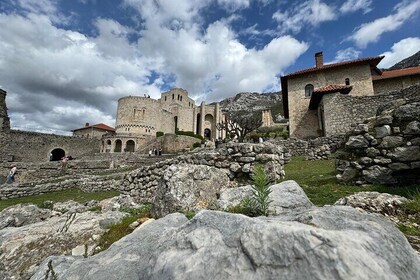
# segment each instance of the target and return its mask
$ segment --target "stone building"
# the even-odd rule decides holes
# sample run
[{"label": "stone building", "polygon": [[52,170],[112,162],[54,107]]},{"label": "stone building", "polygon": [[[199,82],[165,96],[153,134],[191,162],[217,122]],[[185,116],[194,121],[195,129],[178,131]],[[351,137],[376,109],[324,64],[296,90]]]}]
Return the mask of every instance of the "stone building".
[{"label": "stone building", "polygon": [[10,129],[10,121],[7,113],[6,98],[6,91],[0,89],[0,132],[7,131]]},{"label": "stone building", "polygon": [[[334,94],[347,95],[354,98],[353,102],[361,102],[361,104],[355,104],[351,101],[346,103],[351,105],[363,105],[365,98],[355,98],[358,97],[367,97],[384,93],[386,88],[389,90],[397,90],[419,82],[420,67],[416,67],[411,70],[405,70],[383,71],[377,68],[378,63],[383,59],[383,56],[365,58],[330,64],[323,64],[323,52],[315,53],[315,67],[302,70],[281,77],[282,94],[285,117],[289,119],[289,130],[290,136],[300,138],[312,138],[322,136],[330,136],[339,133],[346,133],[345,129],[338,130],[334,127],[328,125],[330,122],[329,117],[336,117],[335,115],[329,114],[330,110],[336,112],[335,108],[336,104],[325,101],[331,99]],[[343,115],[340,121],[345,124],[346,130],[354,120]],[[380,97],[374,101],[380,103]]]},{"label": "stone building", "polygon": [[105,124],[101,123],[93,125],[88,124],[87,122],[84,127],[72,130],[73,134],[73,136],[77,137],[86,138],[92,138],[101,139],[105,134],[109,134],[113,135],[115,133],[115,129]]},{"label": "stone building", "polygon": [[168,134],[174,134],[178,131],[189,131],[202,136],[207,139],[212,140],[225,137],[223,132],[216,129],[216,124],[222,121],[224,116],[218,103],[214,105],[206,105],[203,101],[200,106],[196,106],[194,100],[189,97],[186,90],[180,88],[176,88],[161,94],[161,98],[157,100],[151,98],[147,96],[129,96],[123,97],[118,100],[118,104],[115,129],[116,134],[113,136],[105,136],[102,140],[101,152],[131,152],[138,151],[146,147],[156,139],[156,133],[161,132]]}]

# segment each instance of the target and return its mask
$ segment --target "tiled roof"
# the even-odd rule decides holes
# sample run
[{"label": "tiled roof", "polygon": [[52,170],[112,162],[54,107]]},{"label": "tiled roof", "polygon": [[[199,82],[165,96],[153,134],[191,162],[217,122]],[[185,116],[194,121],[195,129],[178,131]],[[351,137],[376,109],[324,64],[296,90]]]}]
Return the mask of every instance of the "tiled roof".
[{"label": "tiled roof", "polygon": [[376,66],[384,57],[385,56],[379,56],[375,57],[370,57],[353,60],[330,64],[326,64],[320,67],[314,67],[302,70],[296,71],[285,76],[289,77],[304,74],[321,70],[329,69],[331,68],[345,66],[355,64],[366,63],[364,62],[371,64],[372,66]]},{"label": "tiled roof", "polygon": [[420,66],[415,67],[407,68],[402,69],[386,71],[383,71],[381,75],[376,75],[372,76],[372,79],[375,80],[379,80],[393,78],[397,77],[413,75],[420,74]]},{"label": "tiled roof", "polygon": [[331,84],[333,85],[328,85],[314,89],[314,90],[313,94],[320,93],[326,93],[350,91],[352,88],[353,87],[349,85]]},{"label": "tiled roof", "polygon": [[312,93],[309,105],[309,110],[314,110],[318,108],[318,106],[322,99],[323,95],[330,93],[334,93],[338,92],[342,94],[347,94],[352,90],[352,86],[348,85],[332,84],[334,85],[329,85],[317,88]]},{"label": "tiled roof", "polygon": [[90,126],[87,126],[80,128],[72,130],[73,131],[75,131],[85,129],[92,128],[96,128],[108,131],[115,132],[115,129],[105,124],[101,123],[93,125]]}]

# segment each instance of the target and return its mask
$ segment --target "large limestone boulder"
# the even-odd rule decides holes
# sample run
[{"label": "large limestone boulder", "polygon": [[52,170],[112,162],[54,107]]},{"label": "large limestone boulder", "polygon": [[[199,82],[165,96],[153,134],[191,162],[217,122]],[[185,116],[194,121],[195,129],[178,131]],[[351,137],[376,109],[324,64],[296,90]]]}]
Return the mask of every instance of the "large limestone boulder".
[{"label": "large limestone boulder", "polygon": [[[271,192],[269,196],[270,201],[269,210],[270,215],[278,215],[281,213],[291,210],[295,211],[301,209],[306,209],[312,207],[313,205],[308,198],[303,190],[295,181],[290,180],[270,186]],[[219,199],[217,201],[217,206],[221,209],[225,210],[231,207],[238,205],[243,199],[252,195],[252,186],[246,186],[244,187],[234,188],[228,189],[222,192]]]},{"label": "large limestone boulder", "polygon": [[107,199],[103,200],[98,204],[101,208],[102,213],[103,212],[112,211],[117,211],[126,208],[132,209],[133,208],[138,208],[141,206],[135,202],[133,198],[129,195],[127,195],[121,194],[121,195]]},{"label": "large limestone boulder", "polygon": [[172,165],[165,170],[163,177],[158,187],[153,206],[153,213],[157,216],[163,216],[175,212],[183,210],[196,210],[200,208],[206,208],[209,206],[215,205],[216,201],[222,190],[228,187],[230,182],[228,171],[205,165],[200,165],[180,164],[178,165]]},{"label": "large limestone boulder", "polygon": [[52,211],[48,209],[39,208],[35,205],[31,204],[18,204],[9,207],[0,212],[0,230],[7,227],[19,227],[30,224],[35,223],[46,220],[46,219],[50,218]]},{"label": "large limestone boulder", "polygon": [[[92,254],[100,236],[106,231],[106,227],[119,221],[128,214],[119,212],[109,212],[101,214],[88,211],[83,213],[70,213],[58,216],[54,216],[48,219],[34,223],[26,224],[19,227],[7,227],[0,230],[0,268],[4,266],[3,279],[29,279],[36,270],[39,264],[47,257],[53,255],[68,255],[74,254],[81,255],[85,253]],[[46,209],[39,209],[33,208],[34,213],[40,212]]]},{"label": "large limestone boulder", "polygon": [[370,214],[346,206],[331,206],[320,208],[311,208],[302,213],[290,214],[267,218],[250,218],[243,215],[204,210],[199,212],[190,222],[180,213],[172,214],[148,224],[115,243],[106,251],[86,259],[69,258],[65,260],[53,257],[45,261],[40,269],[31,279],[36,280],[44,279],[48,269],[48,262],[60,280],[117,279],[320,279],[420,279],[420,260],[401,233],[389,221],[377,214]]}]

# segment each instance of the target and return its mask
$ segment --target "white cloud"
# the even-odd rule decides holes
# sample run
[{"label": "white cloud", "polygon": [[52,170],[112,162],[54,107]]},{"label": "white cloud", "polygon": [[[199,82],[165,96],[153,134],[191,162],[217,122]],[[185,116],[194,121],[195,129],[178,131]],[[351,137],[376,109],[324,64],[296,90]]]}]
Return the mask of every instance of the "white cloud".
[{"label": "white cloud", "polygon": [[285,11],[278,11],[273,14],[273,18],[277,21],[279,25],[278,28],[281,32],[285,33],[289,31],[296,33],[300,32],[303,27],[307,25],[312,26],[317,26],[321,23],[327,21],[336,20],[336,15],[333,8],[319,0],[310,0],[303,3],[296,5],[289,9]]},{"label": "white cloud", "polygon": [[347,61],[351,60],[356,59],[360,56],[361,52],[351,47],[337,51],[334,61],[332,63],[338,62]]},{"label": "white cloud", "polygon": [[420,51],[420,37],[410,37],[402,40],[396,43],[392,46],[390,51],[380,54],[386,57],[379,63],[378,67],[383,68],[388,68],[399,62],[404,59]]},{"label": "white cloud", "polygon": [[355,12],[359,10],[362,10],[364,14],[369,13],[371,10],[372,12],[371,4],[372,6],[372,0],[347,0],[340,8],[340,12],[343,13],[350,13]]},{"label": "white cloud", "polygon": [[[93,36],[55,26],[51,15],[29,12],[25,14],[0,14],[0,25],[9,27],[0,29],[0,82],[8,94],[8,103],[13,127],[38,130],[61,132],[76,128],[87,122],[94,123],[103,122],[113,126],[117,101],[121,96],[149,94],[153,98],[159,98],[162,87],[173,86],[186,88],[194,99],[204,99],[208,102],[216,101],[243,91],[261,91],[265,89],[279,89],[278,75],[308,49],[308,44],[289,36],[276,37],[260,48],[249,48],[244,45],[230,26],[235,16],[220,20],[203,27],[202,10],[216,0],[167,0],[151,1],[125,0],[126,7],[133,7],[138,11],[140,25],[136,31],[112,19],[98,18],[93,21],[97,34]],[[246,7],[246,1],[237,1],[235,8]],[[139,38],[133,42],[132,37]]]},{"label": "white cloud", "polygon": [[404,1],[400,3],[394,7],[394,13],[386,17],[379,18],[371,22],[363,24],[357,28],[353,34],[350,38],[350,40],[353,40],[359,48],[364,48],[370,43],[379,41],[381,35],[386,32],[394,31],[400,28],[400,27],[420,10],[420,0],[414,0],[412,1]]},{"label": "white cloud", "polygon": [[248,8],[250,4],[250,0],[217,0],[218,4],[222,7],[231,12],[242,9],[247,8]]}]

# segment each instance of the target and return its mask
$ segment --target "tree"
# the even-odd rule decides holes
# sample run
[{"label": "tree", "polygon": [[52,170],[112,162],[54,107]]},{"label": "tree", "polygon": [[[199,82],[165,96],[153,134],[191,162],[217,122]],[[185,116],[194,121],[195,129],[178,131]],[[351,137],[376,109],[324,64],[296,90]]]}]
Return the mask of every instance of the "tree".
[{"label": "tree", "polygon": [[237,136],[239,141],[239,142],[243,142],[244,139],[247,134],[257,129],[262,125],[261,112],[255,112],[251,113],[244,111],[238,111],[234,112],[230,112],[225,114],[226,117],[224,121],[216,124],[216,129],[226,131],[226,134],[230,136]]}]

